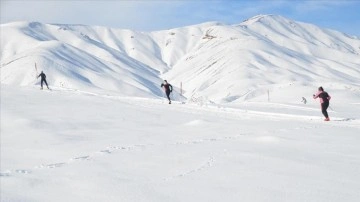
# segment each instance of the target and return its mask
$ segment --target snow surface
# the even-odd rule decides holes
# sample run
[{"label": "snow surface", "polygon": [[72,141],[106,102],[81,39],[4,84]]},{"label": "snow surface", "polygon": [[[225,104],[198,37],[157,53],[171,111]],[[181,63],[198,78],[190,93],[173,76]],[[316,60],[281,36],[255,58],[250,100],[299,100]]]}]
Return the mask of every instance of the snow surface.
[{"label": "snow surface", "polygon": [[[342,33],[272,15],[259,15],[236,25],[227,25],[216,22],[148,33],[92,26],[44,24],[35,22],[17,22],[1,25],[1,160],[0,169],[1,201],[237,201],[360,201],[360,81],[360,39]],[[321,84],[332,97],[329,112],[331,122],[324,122],[317,100],[311,98]],[[164,78],[174,85],[173,104],[168,105],[160,86]],[[39,81],[36,77],[42,69],[46,74],[52,90],[39,90]],[[307,98],[307,104],[302,103],[302,97]],[[180,82],[183,92],[180,96]]]},{"label": "snow surface", "polygon": [[317,101],[309,100],[309,104],[292,104],[269,102],[246,102],[235,107],[215,105],[182,104],[176,101],[169,105],[166,100],[103,95],[55,88],[51,91],[39,91],[37,87],[14,87],[2,84],[1,100],[1,201],[214,201],[358,201],[360,197],[360,146],[360,103],[355,103],[350,100],[336,103],[337,96],[331,106],[336,111],[328,110],[332,121],[324,123]]}]

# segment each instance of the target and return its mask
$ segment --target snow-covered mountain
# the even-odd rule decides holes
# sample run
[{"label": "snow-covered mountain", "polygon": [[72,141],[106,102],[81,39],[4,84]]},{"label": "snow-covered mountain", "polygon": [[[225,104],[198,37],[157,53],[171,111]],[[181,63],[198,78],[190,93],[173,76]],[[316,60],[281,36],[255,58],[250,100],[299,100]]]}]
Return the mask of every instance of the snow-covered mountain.
[{"label": "snow-covered mountain", "polygon": [[[360,201],[360,80],[360,40],[342,33],[294,21],[278,16],[267,15],[254,17],[236,25],[226,25],[215,22],[149,33],[80,25],[61,25],[21,22],[1,25],[0,159],[0,201],[72,201],[81,202],[98,201],[121,202],[217,201],[236,202],[240,201],[263,202],[289,201],[294,202],[327,202]],[[328,112],[331,121],[325,121],[319,106],[319,101],[311,99],[320,84],[332,96]],[[165,78],[177,88],[171,105],[165,100],[160,84]],[[35,78],[43,69],[53,90],[39,90],[39,80]],[[181,82],[187,102],[178,95]]]},{"label": "snow-covered mountain", "polygon": [[16,22],[1,25],[1,83],[16,85],[34,85],[39,83],[35,76],[42,70],[46,73],[50,85],[59,87],[90,91],[105,91],[127,96],[156,97],[163,95],[159,85],[165,78],[176,87],[179,94],[181,86],[186,98],[203,97],[218,102],[225,102],[244,100],[264,94],[264,86],[268,89],[295,83],[299,86],[329,84],[360,85],[360,39],[337,31],[321,28],[314,25],[298,22],[275,15],[259,15],[235,25],[229,25],[213,22],[167,30],[146,33],[134,31],[93,26],[75,25],[44,24],[36,22]]}]

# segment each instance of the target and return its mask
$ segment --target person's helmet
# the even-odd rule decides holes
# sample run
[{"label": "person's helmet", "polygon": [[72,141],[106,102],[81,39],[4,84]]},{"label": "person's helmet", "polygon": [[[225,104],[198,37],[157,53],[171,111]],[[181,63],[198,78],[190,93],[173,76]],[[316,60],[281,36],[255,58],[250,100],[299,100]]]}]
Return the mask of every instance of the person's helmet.
[{"label": "person's helmet", "polygon": [[323,87],[321,86],[317,89],[320,91],[324,91]]}]

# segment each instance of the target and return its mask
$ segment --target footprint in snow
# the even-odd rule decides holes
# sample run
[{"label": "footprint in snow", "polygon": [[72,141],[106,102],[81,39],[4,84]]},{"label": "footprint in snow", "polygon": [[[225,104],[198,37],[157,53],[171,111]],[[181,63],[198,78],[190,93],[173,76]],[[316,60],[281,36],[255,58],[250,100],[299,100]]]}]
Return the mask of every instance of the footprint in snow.
[{"label": "footprint in snow", "polygon": [[0,177],[8,177],[12,174],[11,173],[10,171],[6,171],[4,172],[0,172]]},{"label": "footprint in snow", "polygon": [[14,171],[17,173],[24,174],[27,174],[32,173],[28,170],[19,169]]},{"label": "footprint in snow", "polygon": [[81,157],[76,157],[71,160],[89,160],[90,158],[90,156],[79,156]]},{"label": "footprint in snow", "polygon": [[44,167],[48,168],[56,168],[61,167],[67,163],[62,163],[64,162],[60,163],[49,164]]}]

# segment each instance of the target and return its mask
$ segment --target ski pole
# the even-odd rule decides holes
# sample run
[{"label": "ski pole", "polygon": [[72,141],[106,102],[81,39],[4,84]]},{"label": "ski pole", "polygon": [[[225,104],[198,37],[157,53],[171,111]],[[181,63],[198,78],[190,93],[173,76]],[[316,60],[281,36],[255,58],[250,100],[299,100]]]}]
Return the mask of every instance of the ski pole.
[{"label": "ski pole", "polygon": [[39,74],[38,73],[36,62],[35,61],[35,65],[36,75],[37,73],[36,78]]}]

